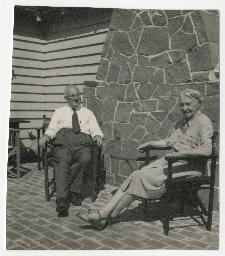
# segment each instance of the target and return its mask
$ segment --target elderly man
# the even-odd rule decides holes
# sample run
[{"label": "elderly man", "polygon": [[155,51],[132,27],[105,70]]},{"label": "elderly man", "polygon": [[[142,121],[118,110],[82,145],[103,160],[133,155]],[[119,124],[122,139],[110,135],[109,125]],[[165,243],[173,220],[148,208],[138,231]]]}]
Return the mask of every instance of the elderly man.
[{"label": "elderly man", "polygon": [[[68,210],[70,202],[75,205],[81,205],[81,189],[84,173],[91,159],[91,146],[94,140],[100,146],[103,142],[103,134],[92,111],[86,108],[81,106],[81,99],[79,89],[75,86],[69,85],[65,87],[64,93],[64,97],[68,103],[68,104],[55,110],[50,123],[44,135],[40,141],[40,145],[43,147],[47,141],[54,138],[54,153],[55,161],[54,161],[56,188],[56,202],[57,206],[56,211],[59,212],[58,217],[68,217]],[[71,170],[71,175],[69,172],[70,163],[73,163]]]},{"label": "elderly man", "polygon": [[[212,124],[209,118],[200,111],[200,107],[203,99],[201,93],[195,90],[187,89],[182,91],[179,98],[180,102],[180,108],[184,118],[178,123],[171,137],[168,139],[160,141],[151,141],[140,145],[138,149],[141,151],[145,148],[150,145],[164,148],[169,146],[171,149],[170,154],[180,156],[206,156],[210,155],[212,150],[211,139],[213,132]],[[90,223],[98,229],[102,229],[107,225],[108,217],[115,217],[137,197],[140,197],[148,199],[157,199],[165,193],[165,181],[167,177],[166,173],[167,167],[167,162],[164,157],[138,170],[133,172],[125,181],[109,203],[104,208],[99,211],[95,210],[87,214],[77,214],[83,220]],[[202,174],[201,170],[203,170],[206,163],[205,161],[189,161],[191,162],[178,161],[173,169],[173,177],[180,177],[201,176]]]}]

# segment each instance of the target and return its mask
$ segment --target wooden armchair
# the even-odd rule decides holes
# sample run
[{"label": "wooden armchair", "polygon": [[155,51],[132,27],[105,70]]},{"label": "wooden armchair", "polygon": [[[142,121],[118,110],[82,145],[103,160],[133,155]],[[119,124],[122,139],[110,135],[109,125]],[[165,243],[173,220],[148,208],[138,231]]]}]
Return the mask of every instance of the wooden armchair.
[{"label": "wooden armchair", "polygon": [[[217,141],[218,133],[214,132],[212,139],[212,154],[209,156],[190,156],[180,157],[170,156],[166,156],[166,160],[168,161],[168,171],[166,183],[166,192],[164,200],[164,223],[163,221],[164,228],[164,232],[167,236],[170,228],[169,225],[169,221],[172,216],[169,210],[169,204],[172,194],[179,192],[183,192],[184,196],[182,200],[181,210],[183,210],[184,204],[189,201],[194,208],[196,212],[195,214],[201,217],[202,221],[205,226],[207,230],[211,231],[212,221],[213,206],[214,194],[215,174],[216,170],[216,164],[218,156],[217,149]],[[210,161],[209,173],[206,169],[201,177],[177,178],[173,179],[172,174],[173,163],[174,163],[180,160],[195,160],[202,161],[200,160]],[[205,206],[201,200],[198,194],[199,190],[208,190],[209,194],[208,199],[208,207]],[[194,215],[192,211],[191,216]]]},{"label": "wooden armchair", "polygon": [[[209,157],[204,156],[200,156],[190,157],[191,156],[182,157],[166,156],[166,160],[168,161],[168,165],[167,178],[165,183],[166,185],[166,192],[159,200],[159,202],[162,207],[162,219],[164,234],[168,236],[170,228],[169,224],[170,220],[179,215],[171,209],[170,204],[172,200],[177,199],[179,200],[180,204],[179,210],[182,215],[184,212],[184,207],[187,203],[192,209],[190,212],[190,217],[199,216],[203,222],[200,224],[205,226],[207,230],[211,231],[212,220],[213,206],[216,163],[218,157],[217,152],[216,142],[217,142],[218,133],[214,132],[212,139],[212,153]],[[179,178],[173,178],[172,172],[173,164],[179,160],[197,160],[195,159],[210,161],[210,169],[208,173],[205,169],[204,176],[198,177],[191,177],[187,178],[183,177]],[[150,157],[150,151],[155,150],[165,150],[169,148],[156,147],[148,146],[144,149],[145,157],[134,157],[134,153],[129,154],[129,152],[124,153],[117,154],[111,153],[110,157],[128,161],[131,160],[144,161],[144,165],[148,165],[150,161],[155,159],[155,157]],[[197,193],[201,190],[208,190],[209,193],[208,198],[208,204],[206,207]],[[140,200],[144,200],[146,208],[150,200],[142,199]]]},{"label": "wooden armchair", "polygon": [[[41,135],[43,136],[50,122],[50,118],[47,118],[44,114],[43,119],[43,123],[42,127],[37,129],[38,151],[39,156],[38,161],[38,168],[39,170],[43,167],[45,175],[45,195],[46,201],[50,201],[51,197],[54,196],[56,190],[55,181],[55,171],[53,167],[54,155],[53,153],[54,149],[54,140],[49,141],[46,145],[45,149],[43,151],[40,147],[39,142]],[[88,185],[85,188],[86,191],[88,188],[89,194],[90,196],[93,203],[97,198],[99,191],[104,188],[105,180],[104,157],[102,150],[102,147],[97,146],[97,144],[93,142],[92,149],[92,159],[90,167],[91,171],[90,171],[85,174]]]},{"label": "wooden armchair", "polygon": [[[100,191],[104,188],[105,180],[104,157],[102,152],[102,148],[93,143],[92,148],[92,158],[91,162],[90,167],[85,174],[85,182],[89,185],[84,186],[84,198],[90,195],[92,203],[96,200]],[[56,190],[55,177],[55,172],[53,164],[54,158],[54,141],[50,141],[52,142],[47,143],[44,151],[43,152],[43,164],[45,175],[45,193],[46,201],[50,201],[51,197],[54,196]]]}]

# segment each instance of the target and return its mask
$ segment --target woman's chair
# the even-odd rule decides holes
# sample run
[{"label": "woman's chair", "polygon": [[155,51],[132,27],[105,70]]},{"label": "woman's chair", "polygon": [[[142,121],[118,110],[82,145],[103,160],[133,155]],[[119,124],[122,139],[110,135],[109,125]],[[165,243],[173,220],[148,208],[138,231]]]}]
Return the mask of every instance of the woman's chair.
[{"label": "woman's chair", "polygon": [[[169,222],[173,215],[169,208],[169,204],[174,194],[180,196],[181,206],[181,211],[184,211],[185,202],[194,209],[190,213],[191,218],[195,215],[200,217],[204,226],[205,226],[207,230],[211,231],[212,222],[213,204],[216,167],[218,155],[217,150],[217,143],[218,133],[214,132],[212,139],[212,154],[209,156],[191,156],[180,157],[170,156],[166,156],[166,160],[168,161],[168,171],[166,183],[166,193],[163,199],[164,204],[164,208],[163,225],[165,235],[168,235],[170,229]],[[172,174],[173,170],[173,163],[182,160],[206,161],[210,164],[208,169],[203,170],[203,176],[197,177],[191,177],[187,178],[183,177],[174,179]],[[208,206],[205,206],[200,197],[198,193],[201,190],[208,191]]]},{"label": "woman's chair", "polygon": [[[169,224],[171,220],[175,217],[184,215],[185,207],[187,204],[189,207],[189,216],[193,218],[195,216],[199,216],[203,222],[200,224],[205,226],[207,230],[211,231],[212,222],[215,176],[217,160],[218,156],[217,151],[217,143],[218,133],[214,132],[212,139],[212,153],[209,157],[204,156],[200,157],[201,156],[191,157],[190,156],[182,157],[167,156],[166,159],[168,161],[168,165],[167,178],[165,183],[166,185],[166,193],[158,200],[162,210],[161,219],[163,224],[164,234],[168,235],[171,228]],[[179,160],[193,160],[206,161],[210,162],[209,170],[202,170],[204,175],[200,177],[194,177],[188,178],[184,177],[178,178],[173,178],[173,164]],[[167,150],[167,147],[163,148],[148,146],[143,149],[145,156],[141,157],[134,157],[134,153],[125,152],[121,152],[120,154],[111,153],[110,157],[114,158],[127,161],[131,160],[144,161],[144,165],[146,165],[156,158],[155,156],[150,156],[150,151],[155,150]],[[202,201],[198,193],[201,190],[208,191],[208,205],[206,206]],[[178,200],[180,206],[174,211],[171,206],[171,201],[175,201],[173,200]],[[148,206],[152,204],[152,200],[145,199],[141,199],[145,202],[146,212]],[[186,212],[184,216],[188,216]]]}]

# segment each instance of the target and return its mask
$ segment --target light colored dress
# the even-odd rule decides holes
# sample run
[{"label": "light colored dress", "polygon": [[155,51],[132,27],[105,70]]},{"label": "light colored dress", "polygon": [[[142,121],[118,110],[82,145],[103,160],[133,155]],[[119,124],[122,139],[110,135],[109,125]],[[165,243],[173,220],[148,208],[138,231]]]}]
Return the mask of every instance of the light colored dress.
[{"label": "light colored dress", "polygon": [[[175,128],[175,130],[170,138],[165,141],[170,142],[177,151],[187,150],[198,153],[202,153],[210,156],[212,149],[212,145],[211,138],[213,134],[213,129],[212,124],[210,119],[199,110],[192,119],[185,123],[184,121],[179,122]],[[161,158],[138,170],[134,171],[124,182],[121,186],[121,188],[125,193],[148,199],[157,199],[165,193],[165,181],[167,177],[166,173],[167,171],[168,163],[165,158]],[[173,164],[173,177],[184,177],[201,176],[206,168],[206,161],[179,161]]]}]

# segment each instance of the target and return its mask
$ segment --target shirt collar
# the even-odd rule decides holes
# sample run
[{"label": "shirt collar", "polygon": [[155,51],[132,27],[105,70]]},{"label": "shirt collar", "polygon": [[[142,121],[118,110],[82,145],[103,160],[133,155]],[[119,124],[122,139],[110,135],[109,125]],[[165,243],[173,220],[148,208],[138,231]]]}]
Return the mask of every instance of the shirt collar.
[{"label": "shirt collar", "polygon": [[190,120],[186,122],[184,118],[183,120],[183,124],[186,123],[188,123],[188,127],[189,126],[201,115],[201,111],[199,109],[192,118],[191,120],[190,118]]},{"label": "shirt collar", "polygon": [[[74,111],[69,104],[68,102],[66,106],[72,111]],[[83,105],[81,103],[80,106],[81,107],[78,111],[82,109],[83,107]]]}]

